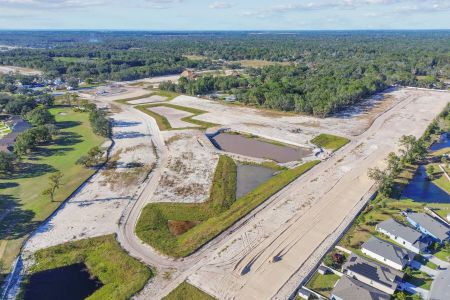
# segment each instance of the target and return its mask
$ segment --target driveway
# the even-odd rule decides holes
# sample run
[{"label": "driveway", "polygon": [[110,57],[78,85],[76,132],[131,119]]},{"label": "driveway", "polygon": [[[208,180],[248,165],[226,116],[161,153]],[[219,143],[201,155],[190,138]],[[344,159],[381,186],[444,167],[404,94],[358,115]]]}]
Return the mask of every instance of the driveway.
[{"label": "driveway", "polygon": [[450,269],[447,268],[446,270],[439,271],[437,276],[435,278],[431,286],[430,296],[429,299],[432,300],[445,300],[450,299]]}]

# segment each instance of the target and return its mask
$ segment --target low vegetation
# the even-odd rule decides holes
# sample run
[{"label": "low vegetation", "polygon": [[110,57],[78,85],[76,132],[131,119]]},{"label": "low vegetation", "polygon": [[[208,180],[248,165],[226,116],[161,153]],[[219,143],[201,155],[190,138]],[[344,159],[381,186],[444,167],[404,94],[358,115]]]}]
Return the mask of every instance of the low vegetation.
[{"label": "low vegetation", "polygon": [[326,297],[330,298],[330,293],[332,290],[334,286],[339,279],[340,278],[339,276],[332,273],[327,273],[329,274],[322,275],[316,272],[307,284],[306,287],[319,293]]},{"label": "low vegetation", "polygon": [[31,269],[29,276],[34,273],[79,263],[84,263],[87,267],[92,275],[98,278],[104,285],[87,298],[90,300],[101,299],[109,299],[113,300],[128,299],[143,288],[146,283],[153,275],[152,271],[143,264],[130,256],[122,249],[115,239],[114,235],[110,235],[93,238],[67,243],[37,251],[34,256],[36,264]]},{"label": "low vegetation", "polygon": [[187,107],[166,103],[163,104],[157,104],[141,105],[134,107],[147,114],[155,119],[158,125],[159,129],[163,131],[175,129],[178,130],[183,129],[200,128],[198,127],[172,128],[167,118],[150,110],[149,108],[162,106],[188,112],[192,114],[191,116],[185,117],[180,120],[197,125],[201,128],[206,128],[220,126],[217,124],[211,123],[199,120],[194,119],[194,117],[208,112],[201,110],[189,107]]},{"label": "low vegetation", "polygon": [[[210,200],[202,204],[153,203],[146,206],[143,210],[136,227],[136,232],[140,239],[165,254],[177,257],[185,257],[219,234],[295,179],[316,165],[318,161],[309,162],[292,169],[282,171],[246,195],[234,201],[235,187],[235,178],[234,181],[235,164],[233,160],[225,156],[221,156],[214,177],[213,186]],[[196,221],[200,223],[182,234],[176,236],[171,233],[168,226],[168,221]]]},{"label": "low vegetation", "polygon": [[186,282],[183,282],[175,289],[165,297],[164,296],[163,300],[213,300],[216,299],[209,295],[192,285]]},{"label": "low vegetation", "polygon": [[337,136],[329,134],[321,134],[311,140],[312,143],[322,148],[324,148],[330,150],[335,151],[339,149],[348,143],[350,141],[346,138]]},{"label": "low vegetation", "polygon": [[[92,148],[101,145],[105,139],[93,133],[87,113],[78,112],[66,107],[49,109],[51,113],[55,118],[55,127],[58,132],[54,137],[52,141],[45,145],[39,145],[30,152],[23,155],[22,160],[18,162],[10,172],[1,175],[2,187],[0,191],[0,213],[5,214],[0,227],[0,244],[4,250],[0,254],[2,266],[7,270],[18,252],[23,239],[43,220],[49,216],[62,202],[90,176],[94,173],[94,169],[88,169],[75,163]],[[58,171],[63,174],[59,184],[65,188],[56,189],[52,199],[47,195],[42,194],[49,184],[49,177]]]}]

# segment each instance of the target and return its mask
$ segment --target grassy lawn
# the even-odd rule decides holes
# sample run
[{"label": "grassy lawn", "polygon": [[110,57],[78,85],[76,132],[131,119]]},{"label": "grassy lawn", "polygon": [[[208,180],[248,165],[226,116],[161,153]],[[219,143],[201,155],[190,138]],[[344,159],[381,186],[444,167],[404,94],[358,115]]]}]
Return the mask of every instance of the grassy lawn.
[{"label": "grassy lawn", "polygon": [[430,290],[431,285],[433,281],[431,277],[426,274],[422,272],[417,270],[413,270],[411,276],[406,275],[404,279],[408,282],[418,287],[422,288],[426,290]]},{"label": "grassy lawn", "polygon": [[307,284],[306,287],[319,293],[329,298],[331,296],[330,293],[336,283],[340,278],[339,276],[334,274],[330,274],[322,275],[316,272],[311,279]]},{"label": "grassy lawn", "polygon": [[[445,175],[439,168],[439,173],[436,176],[437,178],[433,180],[433,184],[434,183],[443,190],[450,194],[450,182]],[[440,167],[436,167],[438,168]]]},{"label": "grassy lawn", "polygon": [[335,151],[347,144],[350,141],[346,138],[328,134],[321,134],[311,140],[312,143],[320,147],[330,150]]},{"label": "grassy lawn", "polygon": [[[1,185],[0,196],[0,215],[5,214],[0,226],[0,254],[3,271],[8,271],[12,262],[17,255],[23,239],[45,219],[77,188],[95,171],[75,164],[81,156],[86,154],[90,148],[100,145],[104,142],[104,138],[98,136],[93,133],[90,126],[87,113],[74,112],[69,108],[54,108],[50,110],[55,116],[60,133],[55,139],[53,143],[47,146],[40,147],[33,153],[23,159],[15,173],[7,178],[0,178]],[[63,173],[62,184],[63,188],[57,190],[54,203],[48,197],[42,196],[42,191],[47,188],[49,175],[59,169]]]},{"label": "grassy lawn", "polygon": [[[199,120],[193,119],[195,117],[199,115],[207,113],[207,111],[205,111],[193,108],[187,107],[166,103],[162,104],[157,104],[141,105],[134,107],[154,118],[156,121],[160,130],[163,131],[170,130],[193,129],[191,128],[197,129],[213,127],[220,126],[217,124],[211,123]],[[192,127],[176,128],[172,128],[167,118],[148,109],[154,107],[161,107],[159,106],[167,107],[187,112],[191,113],[193,115],[186,117],[182,118],[181,120],[195,125],[199,125],[201,127]]]},{"label": "grassy lawn", "polygon": [[[227,179],[234,176],[234,169],[232,160],[225,156],[221,156],[214,176],[212,192],[208,202],[201,204],[190,204],[156,203],[148,204],[143,210],[136,226],[136,232],[139,238],[164,254],[176,257],[185,257],[193,252],[226,229],[295,179],[316,165],[320,161],[312,161],[295,168],[283,171],[268,180],[246,195],[233,202],[231,192],[235,195],[235,189],[233,189],[233,180]],[[176,236],[171,233],[167,225],[169,220],[188,221],[197,221],[199,224],[183,233]],[[216,188],[219,192],[215,192]]]},{"label": "grassy lawn", "polygon": [[446,249],[441,249],[441,250],[433,254],[434,256],[443,261],[445,261],[450,262],[450,251],[444,250]]},{"label": "grassy lawn", "polygon": [[141,290],[149,279],[153,276],[152,271],[143,264],[130,256],[122,249],[115,239],[114,235],[110,235],[93,238],[67,243],[41,250],[35,253],[35,259],[36,263],[31,269],[30,274],[37,272],[61,267],[83,262],[87,267],[92,275],[96,276],[104,285],[87,299],[93,300],[96,299],[128,299],[137,292]]},{"label": "grassy lawn", "polygon": [[186,282],[182,282],[179,286],[165,297],[161,299],[166,300],[211,300],[216,299],[202,291],[194,286]]},{"label": "grassy lawn", "polygon": [[434,263],[430,261],[421,255],[416,255],[414,259],[415,260],[421,263],[421,264],[426,266],[434,270],[437,270],[438,266]]}]

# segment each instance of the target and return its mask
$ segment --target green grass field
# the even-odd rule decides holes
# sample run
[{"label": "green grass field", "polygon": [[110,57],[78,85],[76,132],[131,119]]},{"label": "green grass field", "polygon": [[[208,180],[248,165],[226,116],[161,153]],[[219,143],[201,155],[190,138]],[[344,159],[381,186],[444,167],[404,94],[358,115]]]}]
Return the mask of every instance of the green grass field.
[{"label": "green grass field", "polygon": [[340,278],[339,276],[334,274],[330,274],[322,275],[316,272],[311,279],[307,284],[306,287],[319,293],[329,298],[331,296],[330,293],[336,283]]},{"label": "green grass field", "polygon": [[216,299],[188,283],[187,282],[183,282],[175,289],[165,297],[164,296],[163,300],[213,300]]},{"label": "green grass field", "polygon": [[[7,271],[18,252],[24,238],[55,210],[62,202],[92,174],[94,170],[85,168],[74,163],[82,156],[86,154],[90,148],[101,145],[105,139],[92,133],[87,113],[75,112],[68,108],[54,108],[50,110],[55,116],[60,133],[51,145],[40,147],[32,154],[24,158],[17,171],[11,176],[1,178],[0,183],[2,187],[0,191],[0,214],[6,213],[0,225],[0,254],[3,271]],[[42,195],[42,191],[47,188],[49,175],[57,170],[63,172],[62,184],[63,188],[56,191],[55,202],[51,202],[50,198]]]},{"label": "green grass field", "polygon": [[339,149],[348,143],[350,141],[346,138],[328,134],[321,134],[311,140],[312,143],[320,147],[330,150],[335,151]]},{"label": "green grass field", "polygon": [[34,254],[36,263],[31,269],[30,274],[41,271],[67,266],[78,263],[84,263],[87,267],[92,275],[96,276],[103,283],[102,287],[86,299],[90,300],[99,299],[123,300],[128,299],[137,292],[141,290],[153,274],[151,270],[142,263],[128,255],[120,246],[115,239],[114,235],[103,236],[71,242],[40,250]]},{"label": "green grass field", "polygon": [[[293,169],[284,170],[271,178],[246,195],[231,203],[227,199],[232,198],[229,194],[232,186],[231,181],[226,177],[233,176],[233,168],[229,158],[222,156],[219,162],[213,181],[213,192],[217,187],[221,192],[217,194],[217,199],[212,198],[204,204],[190,204],[156,203],[148,204],[143,210],[136,226],[136,233],[140,239],[164,254],[176,257],[185,257],[193,252],[226,229],[295,179],[316,165],[320,161],[314,161],[306,163]],[[169,220],[182,221],[196,221],[200,224],[177,236],[173,235],[169,230],[167,224]],[[221,201],[222,206],[216,205]],[[221,169],[221,159],[223,164]]]},{"label": "green grass field", "polygon": [[[202,129],[219,126],[218,124],[211,123],[199,120],[193,119],[195,117],[202,114],[207,113],[207,111],[205,111],[193,108],[187,107],[166,103],[162,104],[153,104],[141,105],[134,107],[137,109],[145,113],[155,119],[157,123],[160,130],[163,131],[171,130],[192,129],[192,128],[197,129]],[[180,120],[193,124],[201,127],[192,127],[176,128],[172,128],[167,118],[148,109],[154,107],[158,107],[162,106],[188,112],[192,114],[192,116],[185,117]]]}]

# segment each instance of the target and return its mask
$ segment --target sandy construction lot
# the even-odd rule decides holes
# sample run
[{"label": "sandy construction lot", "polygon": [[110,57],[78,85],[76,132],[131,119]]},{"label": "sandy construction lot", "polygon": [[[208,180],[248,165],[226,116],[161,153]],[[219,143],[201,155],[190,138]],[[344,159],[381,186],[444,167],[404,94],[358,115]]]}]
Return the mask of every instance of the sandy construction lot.
[{"label": "sandy construction lot", "polygon": [[113,133],[114,145],[111,152],[111,163],[94,176],[88,183],[84,185],[74,197],[67,201],[59,211],[47,223],[40,227],[39,232],[28,241],[25,248],[25,252],[33,252],[39,249],[73,240],[112,233],[117,231],[117,223],[124,209],[130,202],[148,172],[156,160],[150,138],[149,129],[140,117],[127,111],[123,111],[113,116],[114,122]]},{"label": "sandy construction lot", "polygon": [[168,163],[164,166],[159,184],[155,192],[152,202],[166,202],[197,203],[203,202],[208,199],[213,176],[218,161],[219,155],[206,143],[209,143],[202,132],[197,130],[185,130],[183,131],[172,131],[164,132],[166,143],[168,147]]},{"label": "sandy construction lot", "polygon": [[150,110],[158,114],[163,116],[167,119],[170,124],[172,128],[197,127],[199,127],[199,126],[182,120],[183,118],[192,116],[193,114],[188,112],[169,107],[160,106],[156,106],[154,107],[147,107],[146,109]]},{"label": "sandy construction lot", "polygon": [[156,95],[152,95],[152,96],[145,98],[135,100],[127,101],[128,104],[136,105],[141,104],[145,104],[162,102],[168,99],[167,98],[167,97]]},{"label": "sandy construction lot", "polygon": [[409,89],[404,89],[390,94],[403,100],[376,120],[369,129],[331,157],[297,180],[271,199],[267,207],[239,227],[208,254],[209,259],[197,265],[188,278],[194,284],[219,299],[287,299],[290,295],[333,243],[359,209],[363,206],[374,184],[367,176],[367,168],[384,165],[384,159],[390,151],[398,150],[398,139],[404,134],[422,135],[427,126],[450,100],[450,93]]},{"label": "sandy construction lot", "polygon": [[6,66],[0,65],[0,73],[8,74],[9,73],[19,73],[23,75],[42,75],[42,73],[41,71],[28,68],[19,67],[13,66]]},{"label": "sandy construction lot", "polygon": [[250,133],[271,139],[292,143],[299,146],[308,145],[310,140],[320,133],[328,133],[351,138],[364,132],[381,113],[409,96],[404,90],[396,90],[386,95],[380,94],[373,98],[367,100],[361,105],[351,110],[344,111],[338,116],[323,119],[306,116],[260,110],[234,105],[226,105],[219,102],[187,96],[180,96],[171,101],[175,104],[193,107],[210,112],[194,118],[201,120],[219,124],[241,131]]}]

